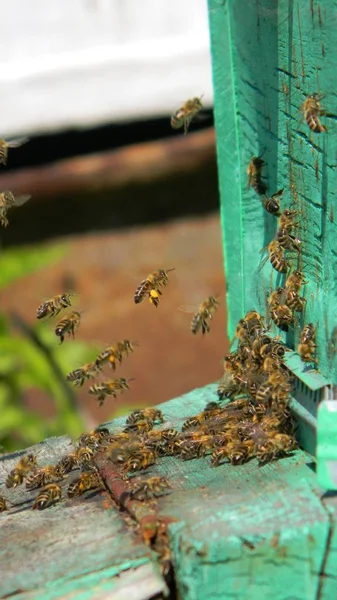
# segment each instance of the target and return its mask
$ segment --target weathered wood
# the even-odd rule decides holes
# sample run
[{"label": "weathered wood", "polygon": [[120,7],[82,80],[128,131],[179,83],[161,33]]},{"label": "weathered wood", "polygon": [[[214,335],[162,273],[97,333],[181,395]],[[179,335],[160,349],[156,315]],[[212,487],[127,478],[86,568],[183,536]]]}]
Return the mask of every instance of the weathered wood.
[{"label": "weathered wood", "polygon": [[29,192],[32,196],[31,203],[44,199],[64,196],[94,193],[98,194],[108,190],[113,190],[128,185],[152,182],[172,176],[178,173],[191,172],[206,162],[215,159],[215,136],[213,127],[200,132],[192,133],[187,136],[180,135],[162,140],[136,144],[111,151],[102,152],[93,155],[71,158],[51,164],[6,172],[2,171],[0,175],[0,190],[9,190],[18,195]]},{"label": "weathered wood", "polygon": [[[39,490],[27,492],[23,486],[8,490],[4,483],[7,475],[24,452],[1,456],[0,469],[0,494],[6,497],[11,505],[10,511],[0,514],[0,563],[1,567],[0,598],[10,596],[22,598],[49,599],[78,596],[88,598],[119,598],[121,593],[120,573],[124,573],[124,585],[132,589],[135,598],[144,600],[165,591],[166,587],[153,562],[149,550],[133,532],[129,530],[107,491],[89,492],[85,497],[67,499],[66,489],[72,479],[79,475],[76,470],[65,481],[60,483],[63,490],[63,500],[53,507],[42,511],[31,511],[32,504]],[[49,439],[25,451],[36,453],[39,464],[55,464],[60,457],[74,448],[69,437]],[[142,566],[147,569],[134,572]]]}]

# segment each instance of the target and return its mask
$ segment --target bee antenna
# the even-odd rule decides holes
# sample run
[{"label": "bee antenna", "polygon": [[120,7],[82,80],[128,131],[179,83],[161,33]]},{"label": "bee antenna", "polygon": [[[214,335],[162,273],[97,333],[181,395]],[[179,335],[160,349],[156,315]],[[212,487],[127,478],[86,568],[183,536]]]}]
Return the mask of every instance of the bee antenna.
[{"label": "bee antenna", "polygon": [[176,269],[177,268],[169,268],[171,269],[167,269],[166,272],[170,272]]},{"label": "bee antenna", "polygon": [[128,382],[131,381],[135,380],[135,378],[130,378],[129,377]]}]

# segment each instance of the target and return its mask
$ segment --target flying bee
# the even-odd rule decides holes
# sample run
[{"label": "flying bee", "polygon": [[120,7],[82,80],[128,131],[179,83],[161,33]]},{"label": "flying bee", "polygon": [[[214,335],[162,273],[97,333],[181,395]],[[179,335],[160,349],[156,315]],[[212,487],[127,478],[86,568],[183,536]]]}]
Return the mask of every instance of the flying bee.
[{"label": "flying bee", "polygon": [[39,469],[30,475],[26,480],[26,489],[31,490],[39,487],[43,487],[50,483],[57,482],[64,479],[64,475],[59,465],[55,466],[48,465]]},{"label": "flying bee", "polygon": [[33,506],[33,510],[37,509],[42,510],[60,501],[62,497],[62,491],[59,485],[54,483],[50,483],[43,488],[39,494]]},{"label": "flying bee", "polygon": [[322,124],[320,118],[326,112],[321,109],[320,102],[322,98],[317,93],[313,93],[315,94],[308,95],[305,100],[301,107],[301,110],[309,128],[315,133],[328,132],[327,128]]},{"label": "flying bee", "polygon": [[99,446],[110,434],[109,430],[106,428],[97,428],[87,433],[83,433],[79,438],[79,446],[98,448]]},{"label": "flying bee", "polygon": [[100,366],[106,362],[109,362],[111,368],[116,369],[116,363],[118,360],[121,365],[124,356],[127,357],[130,353],[134,351],[134,345],[131,341],[127,340],[123,340],[107,348],[100,353],[96,359],[96,364]]},{"label": "flying bee", "polygon": [[166,270],[166,271],[162,269],[149,274],[147,278],[143,280],[136,290],[134,297],[134,302],[137,304],[141,302],[148,296],[151,303],[156,307],[158,306],[160,298],[159,297],[162,293],[159,288],[167,286],[168,280],[168,273],[176,269],[174,268]]},{"label": "flying bee", "polygon": [[97,396],[97,400],[99,401],[99,405],[102,406],[104,402],[106,396],[112,395],[115,399],[118,393],[123,393],[124,391],[129,389],[128,381],[131,381],[132,379],[127,380],[122,377],[95,384],[89,388],[89,394]]},{"label": "flying bee", "polygon": [[274,195],[269,198],[265,197],[262,201],[263,206],[267,212],[276,216],[280,216],[280,198],[283,193],[283,187],[282,189],[277,191]]},{"label": "flying bee", "polygon": [[70,336],[71,334],[74,340],[75,334],[75,330],[79,327],[81,320],[81,316],[79,312],[73,310],[73,312],[65,316],[62,320],[58,322],[55,329],[55,333],[60,339],[60,344],[62,344],[64,340],[66,333]]},{"label": "flying bee", "polygon": [[69,498],[82,495],[87,491],[98,488],[100,489],[104,488],[103,481],[97,470],[90,470],[83,473],[69,485],[67,490],[67,494]]},{"label": "flying bee", "polygon": [[54,297],[42,303],[37,309],[37,319],[41,319],[47,316],[52,317],[57,316],[61,311],[63,309],[71,306],[71,297],[75,295],[74,293],[63,294],[55,295]]},{"label": "flying bee", "polygon": [[198,310],[195,314],[192,320],[191,325],[191,332],[196,335],[200,329],[203,335],[210,331],[210,326],[208,323],[208,319],[212,319],[214,314],[217,309],[219,305],[219,301],[214,297],[210,296],[201,304]]},{"label": "flying bee", "polygon": [[96,361],[91,361],[93,362],[88,363],[77,369],[69,373],[66,377],[67,381],[73,382],[75,386],[83,386],[84,382],[88,379],[94,379],[97,375],[100,370],[100,368]]},{"label": "flying bee", "polygon": [[266,164],[262,157],[262,153],[258,156],[253,156],[250,161],[247,168],[248,182],[248,186],[253,188],[256,193],[261,196],[265,195],[267,190],[267,186],[262,178],[262,172],[263,168]]},{"label": "flying bee", "polygon": [[2,496],[0,496],[0,513],[6,511],[8,508],[6,499]]},{"label": "flying bee", "polygon": [[300,341],[297,350],[303,362],[311,362],[318,363],[317,359],[314,356],[316,349],[316,330],[313,324],[314,323],[310,323],[303,328],[300,337]]},{"label": "flying bee", "polygon": [[3,227],[7,227],[9,223],[7,216],[7,212],[10,208],[15,207],[20,207],[30,199],[31,195],[27,194],[14,197],[13,193],[9,191],[5,191],[0,194],[0,223]]},{"label": "flying bee", "polygon": [[161,423],[165,421],[163,413],[160,409],[153,408],[149,407],[151,408],[139,409],[134,411],[127,417],[126,422],[127,425],[131,425],[142,419],[147,418],[151,419],[154,422],[159,422]]},{"label": "flying bee", "polygon": [[202,96],[198,97],[195,97],[186,101],[171,117],[171,128],[176,129],[184,128],[184,134],[186,135],[190,124],[192,120],[199,112],[202,109],[203,105],[201,101]]},{"label": "flying bee", "polygon": [[15,148],[22,146],[24,144],[30,140],[26,137],[20,137],[22,138],[18,138],[9,140],[0,139],[0,164],[6,165],[7,163],[8,153],[8,149]]},{"label": "flying bee", "polygon": [[142,501],[150,500],[151,498],[160,496],[164,494],[168,488],[172,488],[170,483],[166,477],[158,476],[154,476],[139,482],[138,481],[134,489],[131,491],[132,499]]},{"label": "flying bee", "polygon": [[22,484],[23,480],[28,474],[36,469],[37,465],[36,457],[32,454],[28,454],[20,459],[16,466],[10,472],[6,480],[6,487],[8,488],[15,487]]}]

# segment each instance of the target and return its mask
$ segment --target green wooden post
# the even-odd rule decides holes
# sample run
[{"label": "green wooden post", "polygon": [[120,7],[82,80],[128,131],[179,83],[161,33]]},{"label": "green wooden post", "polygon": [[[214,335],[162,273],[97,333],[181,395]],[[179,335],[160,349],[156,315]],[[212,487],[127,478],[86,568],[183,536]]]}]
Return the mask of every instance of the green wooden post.
[{"label": "green wooden post", "polygon": [[[337,381],[337,247],[336,208],[337,170],[334,141],[336,134],[335,51],[337,19],[337,6],[335,0],[327,0],[323,3],[301,0],[285,2],[270,0],[240,2],[233,0],[209,0],[209,10],[213,71],[216,133],[227,288],[229,335],[233,335],[236,323],[249,309],[266,313],[266,299],[272,290],[284,283],[284,278],[273,269],[268,260],[261,269],[261,251],[274,237],[277,225],[276,219],[265,212],[256,192],[247,189],[246,169],[251,157],[264,151],[268,189],[271,194],[284,187],[281,209],[291,205],[299,211],[299,226],[297,234],[303,242],[302,257],[307,282],[304,292],[307,302],[305,313],[297,317],[293,330],[281,335],[290,347],[296,349],[304,323],[313,322],[317,327],[319,371],[324,378],[314,384],[315,391]],[[328,133],[314,134],[303,120],[299,109],[307,95],[316,92],[324,95],[324,106],[330,115],[322,119],[328,128]],[[314,403],[310,401],[312,374],[295,353],[286,362],[307,389],[306,394],[301,393],[301,402],[315,418],[321,393]],[[312,437],[304,433],[300,440],[309,451],[313,451]],[[331,486],[331,480],[320,479],[322,485]],[[273,332],[279,336],[281,332],[273,325]],[[292,262],[294,270],[298,264],[295,256]]]}]

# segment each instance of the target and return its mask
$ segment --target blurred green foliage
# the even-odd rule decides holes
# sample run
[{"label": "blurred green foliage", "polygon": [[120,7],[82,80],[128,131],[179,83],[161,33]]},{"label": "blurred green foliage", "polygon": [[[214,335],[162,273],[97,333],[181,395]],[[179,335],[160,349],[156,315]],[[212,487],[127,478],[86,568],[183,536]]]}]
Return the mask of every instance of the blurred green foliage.
[{"label": "blurred green foliage", "polygon": [[[59,346],[56,340],[50,323],[36,322],[34,315],[30,324],[23,322],[23,327],[14,327],[11,315],[0,314],[0,444],[9,451],[36,443],[49,436],[68,434],[76,438],[84,428],[84,422],[78,407],[74,390],[65,382],[65,375],[69,370],[69,365],[78,366],[93,359],[95,355],[95,349],[78,341]],[[56,262],[67,253],[65,245],[48,245],[44,247],[17,248],[2,252],[0,256],[0,288],[4,288],[17,279]],[[42,391],[50,400],[57,416],[46,418],[28,409],[24,404],[25,394],[31,388]]]}]

